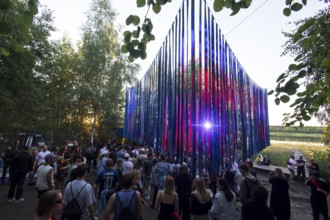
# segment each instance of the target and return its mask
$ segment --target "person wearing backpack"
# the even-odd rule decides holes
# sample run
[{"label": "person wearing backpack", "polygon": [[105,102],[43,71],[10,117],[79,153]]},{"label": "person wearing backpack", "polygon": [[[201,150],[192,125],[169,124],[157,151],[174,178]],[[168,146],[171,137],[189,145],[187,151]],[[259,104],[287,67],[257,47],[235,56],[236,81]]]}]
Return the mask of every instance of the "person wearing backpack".
[{"label": "person wearing backpack", "polygon": [[128,173],[123,176],[121,184],[122,190],[112,195],[109,202],[106,210],[104,216],[104,220],[109,220],[110,214],[114,214],[111,219],[116,220],[140,220],[141,216],[141,194],[137,191],[136,191],[131,188],[133,183],[133,175],[130,173]]},{"label": "person wearing backpack", "polygon": [[80,220],[85,220],[96,219],[94,213],[94,205],[96,204],[96,200],[93,189],[91,185],[84,180],[88,172],[88,165],[83,163],[78,165],[76,169],[77,178],[67,184],[64,191],[63,200],[63,205],[62,220],[70,220],[75,218],[66,217],[66,212],[67,208],[73,199],[76,199],[79,205],[78,210],[80,207],[81,215]]}]

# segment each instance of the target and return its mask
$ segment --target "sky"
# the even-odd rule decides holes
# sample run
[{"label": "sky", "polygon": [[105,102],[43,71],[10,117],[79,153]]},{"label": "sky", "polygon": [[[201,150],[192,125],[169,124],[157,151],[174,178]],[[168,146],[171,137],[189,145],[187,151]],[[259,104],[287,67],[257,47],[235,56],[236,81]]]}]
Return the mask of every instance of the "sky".
[{"label": "sky", "polygon": [[[270,91],[276,87],[276,78],[287,69],[288,65],[292,62],[292,58],[288,56],[282,57],[283,45],[287,39],[283,36],[282,31],[288,32],[294,28],[293,22],[314,15],[320,10],[328,6],[324,1],[308,1],[308,5],[298,12],[294,13],[289,17],[284,16],[282,12],[285,7],[285,0],[253,0],[252,5],[247,9],[241,10],[236,16],[230,16],[231,10],[227,9],[213,14],[224,36],[236,57],[250,77],[260,86]],[[86,20],[86,13],[92,0],[40,0],[39,2],[52,10],[55,19],[54,23],[58,31],[52,34],[52,39],[56,40],[61,38],[65,34],[69,36],[73,42],[79,41],[81,33],[80,27]],[[172,2],[164,6],[157,16],[150,9],[148,16],[153,21],[156,40],[149,44],[147,51],[148,56],[147,59],[137,61],[141,66],[140,78],[145,73],[155,57],[165,38],[183,0],[172,0]],[[146,8],[136,8],[136,0],[110,0],[111,4],[118,14],[116,21],[124,26],[127,17],[131,14],[139,15],[144,17],[147,13]],[[283,114],[290,111],[289,104],[282,104],[278,106],[274,104],[274,96],[268,96],[269,119],[270,125],[282,125]],[[319,124],[314,117],[312,120],[305,123],[305,126],[318,126]],[[213,12],[213,0],[206,0]]]}]

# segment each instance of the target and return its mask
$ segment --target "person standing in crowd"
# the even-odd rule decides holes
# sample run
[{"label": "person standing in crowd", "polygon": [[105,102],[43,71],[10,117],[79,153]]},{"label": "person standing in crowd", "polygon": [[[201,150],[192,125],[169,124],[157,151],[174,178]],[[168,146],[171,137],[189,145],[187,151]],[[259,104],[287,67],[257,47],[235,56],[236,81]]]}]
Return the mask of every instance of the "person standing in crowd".
[{"label": "person standing in crowd", "polygon": [[1,184],[4,184],[6,178],[7,172],[9,169],[9,175],[8,184],[10,181],[11,168],[10,166],[13,158],[15,154],[14,153],[11,146],[7,146],[7,148],[1,155],[3,162],[2,176],[1,180]]},{"label": "person standing in crowd", "polygon": [[123,175],[122,182],[121,181],[122,190],[119,191],[111,196],[111,197],[104,215],[104,220],[108,220],[111,214],[113,214],[113,217],[111,219],[115,220],[119,220],[120,215],[123,209],[125,208],[129,208],[130,216],[131,216],[130,220],[140,220],[141,216],[141,194],[133,189],[131,189],[131,187],[133,183],[133,175],[130,173],[128,173]]},{"label": "person standing in crowd", "polygon": [[53,167],[52,167],[57,157],[57,156],[51,153],[50,153],[45,156],[45,163],[38,168],[37,173],[37,177],[36,186],[38,194],[38,199],[44,193],[55,188],[54,179],[53,175],[54,173]]},{"label": "person standing in crowd", "polygon": [[67,172],[67,173],[64,183],[65,181],[65,186],[69,181],[73,180],[71,175],[72,171],[73,170],[81,163],[83,162],[83,157],[79,154],[73,154],[72,156],[70,165],[68,165]]},{"label": "person standing in crowd", "polygon": [[311,163],[307,166],[309,174],[309,176],[310,178],[315,171],[317,172],[320,172],[319,166],[317,162],[316,163],[315,159],[311,159],[310,162]]},{"label": "person standing in crowd", "polygon": [[212,199],[209,193],[207,192],[203,178],[197,177],[194,181],[195,190],[191,193],[191,208],[192,220],[209,220],[208,212],[212,205]]},{"label": "person standing in crowd", "polygon": [[175,191],[175,186],[173,177],[169,175],[165,177],[164,185],[164,189],[159,191],[157,195],[155,206],[156,209],[159,210],[158,220],[174,220],[173,213],[178,213],[179,209],[178,205],[179,207],[178,195]]},{"label": "person standing in crowd", "polygon": [[59,215],[62,209],[62,193],[58,191],[54,190],[50,190],[52,191],[45,192],[40,198],[37,205],[36,212],[34,220],[54,220],[58,219],[58,215]]},{"label": "person standing in crowd", "polygon": [[179,173],[177,174],[175,178],[176,192],[178,193],[179,201],[179,214],[182,215],[182,220],[189,220],[190,218],[190,195],[192,191],[192,178],[190,174],[188,172],[188,168],[186,164],[182,164],[179,169]]},{"label": "person standing in crowd", "polygon": [[252,192],[254,188],[260,184],[259,180],[255,177],[249,172],[249,168],[247,164],[246,163],[242,163],[239,165],[239,169],[244,178],[240,183],[239,199],[244,205],[244,203],[247,199],[251,198]]},{"label": "person standing in crowd", "polygon": [[[77,173],[77,178],[66,185],[64,192],[63,201],[63,207],[66,207],[70,201],[75,197],[78,201],[80,207],[83,212],[82,213],[81,220],[95,220],[94,209],[94,205],[96,204],[96,200],[93,189],[91,185],[85,181],[85,178],[88,173],[88,165],[84,163],[78,165],[75,169],[76,175]],[[79,197],[78,195],[79,192]]]},{"label": "person standing in crowd", "polygon": [[124,175],[132,171],[133,169],[133,164],[131,160],[130,162],[130,157],[129,153],[125,153],[124,155],[123,170],[123,175]]},{"label": "person standing in crowd", "polygon": [[316,171],[314,171],[309,179],[306,180],[305,184],[310,186],[311,192],[310,199],[310,203],[312,208],[313,216],[313,220],[319,220],[319,214],[322,213],[323,217],[324,220],[329,220],[328,208],[328,204],[327,197],[329,193],[330,189],[329,185],[322,179],[320,177],[320,173]]},{"label": "person standing in crowd", "polygon": [[297,164],[297,173],[298,181],[300,182],[304,182],[306,178],[305,169],[305,159],[304,161],[303,156],[299,156],[299,158],[300,159],[296,160]]},{"label": "person standing in crowd", "polygon": [[[101,199],[101,194],[104,189],[108,189],[112,191],[110,192],[112,193],[116,192],[118,184],[118,179],[116,170],[113,169],[113,164],[114,164],[112,159],[107,159],[105,163],[106,169],[97,175],[96,181],[95,184],[95,189],[98,185],[98,191],[97,195],[98,199]],[[110,198],[111,195],[108,197]]]},{"label": "person standing in crowd", "polygon": [[295,158],[292,154],[292,157],[291,155],[287,163],[287,167],[290,172],[290,180],[294,180],[296,175],[295,176],[295,171],[297,163],[295,160]]},{"label": "person standing in crowd", "polygon": [[[116,160],[116,165],[114,166],[114,170],[115,169],[117,173],[118,183],[119,183],[121,183],[121,182],[123,175],[123,159],[120,158]],[[117,190],[121,190],[121,188],[120,184],[119,185],[117,189]]]},{"label": "person standing in crowd", "polygon": [[88,172],[90,172],[92,168],[93,153],[92,148],[92,144],[89,144],[87,148],[85,150],[83,154],[83,155],[86,159],[86,163],[89,167],[89,168]]},{"label": "person standing in crowd", "polygon": [[274,214],[273,213],[271,209],[267,206],[268,192],[266,188],[264,186],[258,185],[253,189],[252,194],[252,199],[247,199],[245,203],[244,201],[242,208],[241,209],[241,219],[244,220],[275,220]]},{"label": "person standing in crowd", "polygon": [[157,163],[155,167],[154,174],[156,176],[157,182],[157,187],[158,191],[161,190],[163,190],[164,186],[164,180],[167,174],[168,176],[169,172],[170,174],[171,168],[170,164],[166,161],[165,160],[165,155],[161,155],[161,161]]},{"label": "person standing in crowd", "polygon": [[[24,198],[22,197],[23,193],[23,186],[25,182],[28,172],[32,171],[32,164],[33,164],[32,160],[32,156],[28,151],[28,146],[23,146],[22,149],[21,153],[15,155],[13,159],[12,160],[12,176],[10,184],[10,186],[7,197],[8,198],[8,202],[12,202],[16,203],[24,201]],[[16,190],[16,194],[15,195],[15,190]]]},{"label": "person standing in crowd", "polygon": [[231,190],[229,185],[225,178],[219,178],[217,182],[217,193],[215,194],[211,209],[210,208],[209,214],[211,218],[211,219],[224,220],[235,220],[236,218],[236,197],[235,193]]},{"label": "person standing in crowd", "polygon": [[[150,193],[148,192],[151,175],[152,169],[152,152],[148,152],[148,153],[147,157],[143,160],[143,174],[142,178],[143,188],[145,192],[145,197],[148,202],[150,199]],[[145,155],[143,151],[141,151],[140,155],[139,153],[139,158],[140,158]]]},{"label": "person standing in crowd", "polygon": [[[226,179],[228,184],[229,184],[230,188],[235,194],[237,197],[238,193],[238,192],[236,180],[236,176],[234,172],[230,170],[228,170],[224,172],[223,177],[224,178]],[[251,173],[252,176],[256,177],[256,176]],[[250,172],[250,169],[249,170]]]},{"label": "person standing in crowd", "polygon": [[289,220],[290,218],[290,205],[289,188],[289,184],[281,169],[277,167],[274,171],[274,176],[270,177],[269,181],[272,185],[270,199],[270,208],[272,209],[277,220]]},{"label": "person standing in crowd", "polygon": [[42,149],[37,155],[34,162],[34,167],[35,171],[37,170],[39,166],[45,163],[45,157],[46,155],[52,153],[46,149],[48,149],[47,145],[44,145],[42,148]]},{"label": "person standing in crowd", "polygon": [[62,146],[59,151],[58,156],[55,163],[56,165],[56,170],[54,171],[55,187],[58,190],[63,190],[64,182],[65,179],[67,175],[68,163],[70,162],[71,158],[65,159],[65,155],[67,151],[67,146]]},{"label": "person standing in crowd", "polygon": [[109,152],[108,150],[102,150],[100,154],[100,158],[97,165],[97,175],[104,171],[106,168],[105,163],[108,158]]}]

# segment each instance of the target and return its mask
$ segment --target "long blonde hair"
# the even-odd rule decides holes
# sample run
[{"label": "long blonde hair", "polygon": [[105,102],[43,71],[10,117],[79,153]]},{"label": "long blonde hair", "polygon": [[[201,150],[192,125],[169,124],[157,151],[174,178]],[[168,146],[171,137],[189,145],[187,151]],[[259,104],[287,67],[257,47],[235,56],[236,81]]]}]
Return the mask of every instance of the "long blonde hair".
[{"label": "long blonde hair", "polygon": [[169,194],[174,194],[175,192],[175,187],[174,178],[171,176],[169,175],[165,177],[164,188],[164,193]]},{"label": "long blonde hair", "polygon": [[194,182],[195,187],[195,191],[197,191],[200,195],[201,199],[200,197],[202,203],[208,202],[210,198],[210,196],[206,190],[205,183],[203,179],[199,177],[197,177]]}]

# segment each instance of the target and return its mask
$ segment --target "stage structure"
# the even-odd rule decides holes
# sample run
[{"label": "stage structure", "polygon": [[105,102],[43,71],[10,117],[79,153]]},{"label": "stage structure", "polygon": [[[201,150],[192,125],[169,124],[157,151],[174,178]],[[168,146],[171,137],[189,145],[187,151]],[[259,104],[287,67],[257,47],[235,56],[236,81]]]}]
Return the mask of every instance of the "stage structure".
[{"label": "stage structure", "polygon": [[148,70],[138,84],[126,90],[126,96],[124,136],[130,140],[144,145],[153,146],[155,150],[161,153],[167,153],[179,163],[191,158],[193,176],[207,170],[213,175],[225,166],[224,157],[229,158],[230,162],[241,160],[245,160],[270,145],[267,96],[267,91],[254,83],[240,64],[224,38],[210,10],[205,1],[184,0],[163,44]]}]

